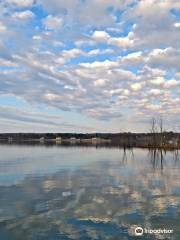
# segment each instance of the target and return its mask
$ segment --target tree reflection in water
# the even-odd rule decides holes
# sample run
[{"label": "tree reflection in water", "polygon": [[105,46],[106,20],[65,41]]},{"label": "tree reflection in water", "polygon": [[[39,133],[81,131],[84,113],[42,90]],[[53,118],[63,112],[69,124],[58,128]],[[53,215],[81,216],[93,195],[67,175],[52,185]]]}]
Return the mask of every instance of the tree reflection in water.
[{"label": "tree reflection in water", "polygon": [[[163,165],[164,167],[166,153],[167,153],[166,149],[160,148],[150,148],[149,151],[148,156],[149,154],[150,161],[153,167],[153,169],[161,168],[159,169],[163,170]],[[177,150],[173,150],[172,152],[173,156],[173,160],[176,162],[179,161],[179,153],[178,148]]]},{"label": "tree reflection in water", "polygon": [[179,150],[177,149],[173,151],[173,157],[175,162],[179,161],[180,159],[179,154]]},{"label": "tree reflection in water", "polygon": [[125,145],[124,144],[123,149],[122,162],[121,160],[122,165],[125,165],[126,164],[128,160],[134,160],[134,154],[133,147],[128,147]]},{"label": "tree reflection in water", "polygon": [[[153,169],[159,169],[163,170],[164,165],[165,161],[165,157],[167,153],[167,150],[162,148],[150,148],[148,152],[148,160],[149,158],[152,165]],[[127,161],[130,161],[135,159],[134,154],[133,147],[128,147],[124,145],[123,147],[123,151],[121,163],[123,165],[127,164]],[[180,161],[179,151],[180,150],[176,149],[172,151],[171,152],[173,156],[172,159],[173,159],[175,163],[179,161]]]}]

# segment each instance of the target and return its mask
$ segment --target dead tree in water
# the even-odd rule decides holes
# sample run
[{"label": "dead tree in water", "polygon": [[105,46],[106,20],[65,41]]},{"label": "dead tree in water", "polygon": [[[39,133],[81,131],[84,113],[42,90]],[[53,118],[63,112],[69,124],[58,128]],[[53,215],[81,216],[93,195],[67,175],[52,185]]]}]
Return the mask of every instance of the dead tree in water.
[{"label": "dead tree in water", "polygon": [[152,118],[151,126],[152,140],[152,146],[155,147],[157,146],[157,140],[156,136],[157,130],[156,123],[156,119],[154,118]]},{"label": "dead tree in water", "polygon": [[162,147],[164,144],[164,132],[163,121],[162,117],[159,121],[159,123],[157,122],[155,118],[152,118],[151,126],[152,142],[152,146],[156,148],[157,147]]},{"label": "dead tree in water", "polygon": [[164,131],[163,127],[164,129],[163,124],[163,120],[161,117],[159,124],[160,131],[159,144],[161,148],[164,144],[164,133],[163,135]]}]

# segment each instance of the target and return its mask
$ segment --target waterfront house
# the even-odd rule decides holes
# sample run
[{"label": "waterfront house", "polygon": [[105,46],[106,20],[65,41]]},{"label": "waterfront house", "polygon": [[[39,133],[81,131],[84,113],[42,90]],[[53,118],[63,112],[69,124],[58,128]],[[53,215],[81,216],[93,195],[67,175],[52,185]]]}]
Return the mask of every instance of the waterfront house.
[{"label": "waterfront house", "polygon": [[13,138],[12,137],[8,137],[8,142],[12,142],[13,140]]},{"label": "waterfront house", "polygon": [[57,143],[61,143],[62,142],[62,138],[60,137],[56,137],[55,142]]},{"label": "waterfront house", "polygon": [[178,138],[173,138],[169,140],[168,143],[173,146],[178,146]]},{"label": "waterfront house", "polygon": [[40,143],[44,143],[45,141],[45,139],[46,138],[42,137],[39,139]]}]

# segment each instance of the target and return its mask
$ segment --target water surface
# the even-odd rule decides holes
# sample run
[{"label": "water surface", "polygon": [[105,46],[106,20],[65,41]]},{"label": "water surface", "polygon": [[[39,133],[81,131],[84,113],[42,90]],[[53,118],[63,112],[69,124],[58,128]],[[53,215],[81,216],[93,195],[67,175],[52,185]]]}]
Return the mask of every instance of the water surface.
[{"label": "water surface", "polygon": [[[80,240],[97,239],[169,239],[180,240],[180,161],[176,152],[163,152],[138,149],[98,148],[92,147],[34,146],[0,145],[0,239],[5,240],[47,240],[56,240],[76,239]],[[143,237],[135,237],[131,230],[136,226],[148,229],[173,229],[173,234],[144,234]]]}]

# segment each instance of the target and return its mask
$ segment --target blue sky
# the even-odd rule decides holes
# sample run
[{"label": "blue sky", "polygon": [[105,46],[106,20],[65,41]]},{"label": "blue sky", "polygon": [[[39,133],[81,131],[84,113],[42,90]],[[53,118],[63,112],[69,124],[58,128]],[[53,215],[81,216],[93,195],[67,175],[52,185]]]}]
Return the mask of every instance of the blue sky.
[{"label": "blue sky", "polygon": [[171,129],[175,131],[180,131],[180,96],[180,2],[176,0],[162,0],[158,1],[152,0],[68,0],[1,0],[0,5],[0,132],[111,132],[128,131],[141,132],[149,130],[152,117],[164,119],[166,129]]}]

